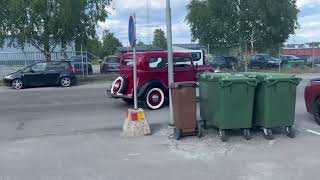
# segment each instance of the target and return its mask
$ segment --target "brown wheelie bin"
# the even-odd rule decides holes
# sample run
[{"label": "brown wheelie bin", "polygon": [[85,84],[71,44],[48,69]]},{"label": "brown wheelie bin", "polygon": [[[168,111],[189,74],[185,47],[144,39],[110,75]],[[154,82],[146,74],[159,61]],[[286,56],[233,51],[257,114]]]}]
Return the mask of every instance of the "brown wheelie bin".
[{"label": "brown wheelie bin", "polygon": [[202,135],[202,128],[197,120],[197,116],[196,95],[196,91],[197,83],[192,81],[193,82],[179,82],[171,84],[170,86],[172,94],[172,100],[174,119],[175,125],[174,134],[174,138],[177,140],[184,136],[189,136],[196,135],[199,137],[203,136]]}]

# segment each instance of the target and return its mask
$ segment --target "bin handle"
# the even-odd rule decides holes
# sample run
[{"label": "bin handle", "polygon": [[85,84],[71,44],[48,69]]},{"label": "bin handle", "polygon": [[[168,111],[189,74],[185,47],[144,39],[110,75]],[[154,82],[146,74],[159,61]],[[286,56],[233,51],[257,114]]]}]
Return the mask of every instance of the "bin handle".
[{"label": "bin handle", "polygon": [[297,86],[298,84],[299,86],[299,84],[301,80],[302,79],[296,79],[294,80],[290,80],[291,83]]},{"label": "bin handle", "polygon": [[256,87],[257,85],[257,81],[247,81],[247,84],[253,87]]},{"label": "bin handle", "polygon": [[269,87],[274,85],[278,83],[280,81],[276,80],[269,80],[266,82],[270,82],[267,86]]},{"label": "bin handle", "polygon": [[179,89],[187,87],[193,87],[191,88],[197,87],[197,84],[180,84],[178,85],[178,89]]},{"label": "bin handle", "polygon": [[[234,83],[239,83],[239,82],[225,81],[222,82],[222,87],[226,87],[230,86]],[[245,83],[249,85],[250,86],[256,87],[257,86],[257,82],[256,81],[252,82],[254,81],[246,81]]]},{"label": "bin handle", "polygon": [[[287,82],[289,81],[281,80],[272,80],[270,81],[269,79],[269,83],[270,82],[272,83],[268,84],[268,88],[270,86],[272,86],[278,83],[279,82]],[[295,85],[299,85],[300,81],[300,79],[296,80],[291,79],[289,82]]]},{"label": "bin handle", "polygon": [[222,81],[221,86],[223,87],[227,87],[232,85],[234,83],[230,81]]}]

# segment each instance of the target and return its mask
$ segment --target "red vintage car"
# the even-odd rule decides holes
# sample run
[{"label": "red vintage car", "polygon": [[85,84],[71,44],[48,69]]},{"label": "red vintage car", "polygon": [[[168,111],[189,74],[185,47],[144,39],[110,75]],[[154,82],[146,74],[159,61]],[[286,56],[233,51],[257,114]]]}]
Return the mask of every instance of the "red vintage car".
[{"label": "red vintage car", "polygon": [[[155,110],[160,108],[168,101],[168,79],[167,52],[163,51],[159,52],[142,52],[136,54],[137,62],[137,93],[138,101],[150,109]],[[120,98],[129,103],[133,102],[133,53],[129,53],[122,56],[120,62],[120,76],[115,79],[108,93],[113,98]],[[209,66],[197,66],[193,65],[192,56],[186,53],[173,53],[174,61],[174,82],[192,81],[196,81],[197,73],[204,71],[213,71],[213,68]]]},{"label": "red vintage car", "polygon": [[313,114],[316,121],[320,126],[320,78],[316,79],[314,79],[310,80],[309,84],[306,86],[305,91],[305,95],[304,93],[305,98],[306,108],[308,112]]}]

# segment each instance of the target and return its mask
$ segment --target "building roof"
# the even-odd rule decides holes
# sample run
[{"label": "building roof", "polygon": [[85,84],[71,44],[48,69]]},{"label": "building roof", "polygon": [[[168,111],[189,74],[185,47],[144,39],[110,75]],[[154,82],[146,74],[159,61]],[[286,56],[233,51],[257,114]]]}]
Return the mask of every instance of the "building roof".
[{"label": "building roof", "polygon": [[[136,47],[136,51],[139,52],[154,51],[164,51],[163,49],[159,48],[151,48],[146,46],[144,47]],[[131,47],[117,47],[116,50],[122,52],[131,52],[133,51]]]},{"label": "building roof", "polygon": [[206,48],[206,46],[201,45],[197,43],[192,43],[190,44],[173,44],[173,46],[174,46],[187,49],[195,49],[196,50]]}]

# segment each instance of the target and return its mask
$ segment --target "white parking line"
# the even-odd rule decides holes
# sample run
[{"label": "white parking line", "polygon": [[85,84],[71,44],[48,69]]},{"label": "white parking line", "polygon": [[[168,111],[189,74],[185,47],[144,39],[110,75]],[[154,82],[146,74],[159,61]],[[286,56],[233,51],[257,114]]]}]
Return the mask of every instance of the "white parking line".
[{"label": "white parking line", "polygon": [[306,129],[307,132],[318,135],[320,136],[320,132],[315,131],[308,129]]}]

